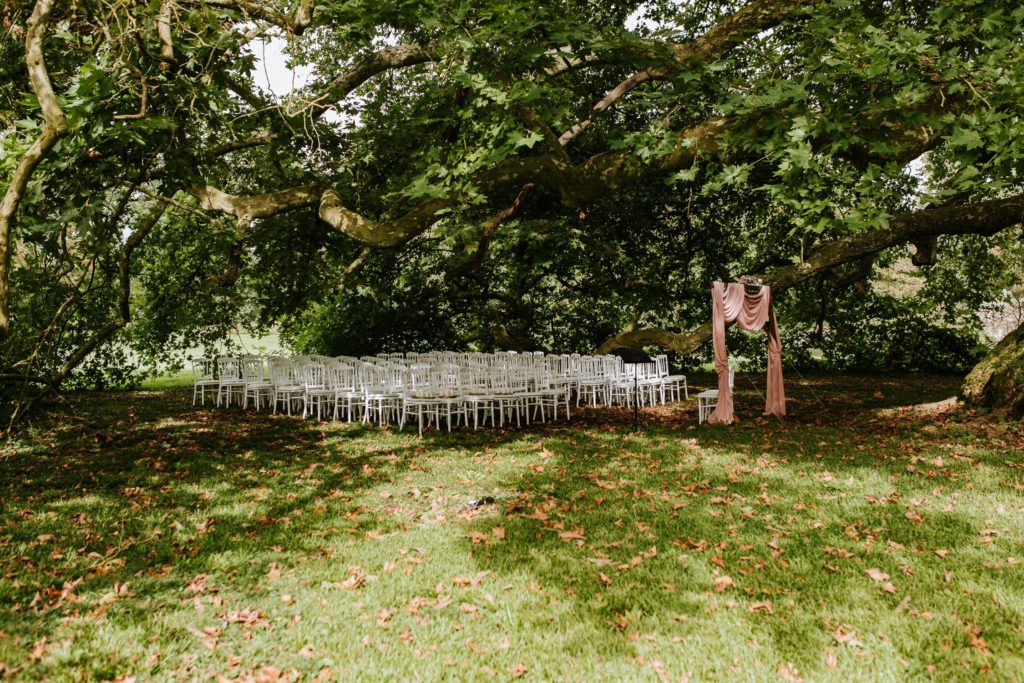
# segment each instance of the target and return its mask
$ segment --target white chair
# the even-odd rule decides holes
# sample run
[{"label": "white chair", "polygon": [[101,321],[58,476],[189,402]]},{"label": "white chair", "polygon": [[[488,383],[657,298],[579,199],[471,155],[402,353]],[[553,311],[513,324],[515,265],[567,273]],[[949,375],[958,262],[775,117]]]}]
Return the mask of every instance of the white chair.
[{"label": "white chair", "polygon": [[369,424],[375,420],[380,424],[385,424],[393,420],[399,420],[401,413],[401,397],[388,382],[389,373],[386,367],[366,362],[360,367],[358,378],[364,394],[363,422]]},{"label": "white chair", "polygon": [[238,358],[222,356],[217,358],[218,386],[217,405],[219,406],[223,396],[226,406],[230,406],[233,399],[237,397],[238,402],[241,406],[244,402],[245,382],[242,378],[241,371],[241,364]]},{"label": "white chair", "polygon": [[658,369],[658,373],[662,380],[664,387],[664,391],[669,401],[679,401],[681,397],[688,398],[688,388],[686,375],[678,374],[670,374],[668,359],[667,354],[661,354],[655,357],[655,361]]},{"label": "white chair", "polygon": [[327,385],[327,377],[324,363],[316,360],[309,360],[298,365],[304,391],[304,416],[312,415],[315,407],[317,419],[322,419],[324,405],[331,402],[335,399],[335,390]]},{"label": "white chair", "polygon": [[399,430],[403,430],[406,419],[411,415],[416,417],[420,437],[423,433],[424,426],[429,426],[431,421],[439,427],[442,415],[447,416],[448,431],[451,432],[451,402],[457,395],[453,395],[448,386],[448,369],[442,365],[425,367],[421,364],[415,364],[410,371],[410,387],[402,397],[401,411],[399,419]]},{"label": "white chair", "polygon": [[[698,404],[698,417],[699,423],[705,422],[717,405],[719,393],[718,389],[711,389],[700,392],[697,396]],[[734,368],[730,365],[728,371],[728,384],[730,395],[732,395],[734,383]]]},{"label": "white chair", "polygon": [[462,398],[466,406],[468,423],[468,413],[472,411],[474,429],[478,429],[482,420],[485,426],[489,416],[492,427],[497,426],[495,415],[498,408],[498,398],[489,389],[485,368],[476,369],[469,367],[461,367],[460,372],[460,385],[462,392]]},{"label": "white chair", "polygon": [[570,417],[569,412],[569,389],[563,384],[553,384],[548,370],[544,368],[537,371],[535,378],[536,407],[539,412],[542,423],[546,421],[548,408],[551,410],[552,419],[557,421],[560,407],[564,405],[567,421]]},{"label": "white chair", "polygon": [[351,422],[357,409],[361,410],[365,404],[364,394],[356,388],[356,370],[354,366],[334,360],[325,363],[325,377],[327,386],[333,390],[333,419],[338,421],[340,409],[344,411],[348,421]]},{"label": "white chair", "polygon": [[639,391],[638,396],[640,407],[644,407],[647,401],[653,406],[658,404],[660,398],[661,403],[665,404],[665,384],[658,372],[656,363],[639,363],[634,366],[638,373],[638,380],[637,387]]},{"label": "white chair", "polygon": [[273,411],[275,415],[279,404],[283,403],[289,416],[292,414],[292,404],[296,401],[303,401],[305,396],[305,388],[301,382],[296,379],[292,359],[281,357],[273,357],[269,359],[270,377],[273,388]]},{"label": "white chair", "polygon": [[578,408],[582,400],[596,405],[602,402],[606,404],[610,403],[611,397],[611,379],[605,371],[612,365],[599,357],[583,357],[579,359],[578,374],[576,385],[577,394],[576,402]]},{"label": "white chair", "polygon": [[264,373],[263,360],[256,356],[246,356],[241,359],[241,373],[244,384],[243,409],[247,407],[249,396],[253,398],[255,408],[258,412],[264,399],[268,401],[273,398],[273,386]]},{"label": "white chair", "polygon": [[216,363],[213,359],[205,357],[192,358],[193,384],[194,388],[193,405],[195,405],[197,397],[201,404],[205,406],[205,394],[207,390],[213,390],[219,394],[219,382],[215,376]]}]

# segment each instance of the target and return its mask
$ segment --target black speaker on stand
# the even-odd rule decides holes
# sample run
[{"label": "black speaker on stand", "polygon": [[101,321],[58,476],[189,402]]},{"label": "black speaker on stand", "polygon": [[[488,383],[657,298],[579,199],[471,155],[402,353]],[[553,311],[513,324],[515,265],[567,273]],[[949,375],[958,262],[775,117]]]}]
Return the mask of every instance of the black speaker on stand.
[{"label": "black speaker on stand", "polygon": [[626,366],[631,364],[634,381],[634,389],[633,404],[634,410],[632,432],[637,432],[640,428],[638,409],[639,405],[638,376],[639,365],[654,363],[654,360],[640,348],[630,347],[616,349],[612,354],[621,358]]}]

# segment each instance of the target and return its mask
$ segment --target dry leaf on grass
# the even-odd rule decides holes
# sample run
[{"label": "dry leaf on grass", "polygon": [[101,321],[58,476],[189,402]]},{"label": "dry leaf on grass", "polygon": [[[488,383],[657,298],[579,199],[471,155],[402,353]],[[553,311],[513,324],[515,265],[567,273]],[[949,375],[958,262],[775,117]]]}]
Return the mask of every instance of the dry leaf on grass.
[{"label": "dry leaf on grass", "polygon": [[713,587],[716,592],[723,592],[730,587],[734,585],[733,579],[727,575],[722,575],[714,579]]},{"label": "dry leaf on grass", "polygon": [[886,581],[890,578],[889,575],[877,568],[870,568],[866,570],[867,575],[874,581]]}]

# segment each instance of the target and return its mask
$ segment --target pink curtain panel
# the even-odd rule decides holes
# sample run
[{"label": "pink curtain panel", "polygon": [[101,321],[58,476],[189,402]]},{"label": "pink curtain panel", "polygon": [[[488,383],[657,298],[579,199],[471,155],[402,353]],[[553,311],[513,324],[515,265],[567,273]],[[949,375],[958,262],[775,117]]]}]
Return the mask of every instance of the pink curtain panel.
[{"label": "pink curtain panel", "polygon": [[768,367],[765,415],[785,416],[786,412],[781,362],[781,342],[771,302],[771,288],[763,285],[757,293],[749,294],[743,283],[732,283],[712,282],[713,341],[715,366],[717,372],[719,393],[716,408],[708,419],[709,423],[733,424],[734,420],[733,402],[728,383],[728,354],[726,346],[726,324],[734,321],[744,330],[753,331],[764,329],[768,337]]}]

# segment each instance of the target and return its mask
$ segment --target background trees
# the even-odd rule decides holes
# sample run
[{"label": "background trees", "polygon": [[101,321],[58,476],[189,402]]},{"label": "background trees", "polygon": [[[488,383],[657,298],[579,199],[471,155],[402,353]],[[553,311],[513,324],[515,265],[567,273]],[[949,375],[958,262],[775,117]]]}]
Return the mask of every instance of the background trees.
[{"label": "background trees", "polygon": [[[674,2],[564,3],[419,1],[409,3],[204,1],[37,3],[8,0],[4,3],[1,175],[6,193],[0,212],[0,359],[8,387],[121,380],[127,366],[216,338],[240,323],[260,328],[279,323],[299,346],[340,352],[415,345],[572,349],[645,343],[692,354],[708,339],[706,281],[747,275],[774,284],[797,339],[826,350],[838,366],[859,364],[828,339],[848,340],[850,330],[887,329],[871,320],[900,319],[930,341],[940,339],[942,327],[977,332],[979,306],[1003,296],[1009,274],[1019,272],[1013,229],[1024,213],[1021,182],[1022,8],[1011,2],[795,0],[707,3]],[[293,62],[313,69],[310,81],[282,100],[261,87],[257,53],[266,38],[284,42]],[[872,282],[903,255],[920,265],[919,307],[877,291]],[[880,365],[920,365],[899,355],[899,336],[872,341]],[[970,334],[934,344],[954,367],[971,358]]]}]

